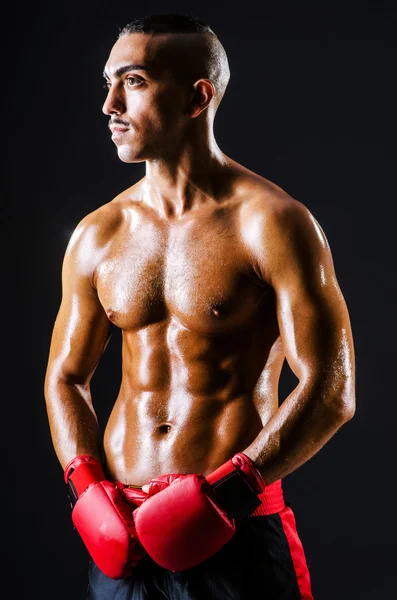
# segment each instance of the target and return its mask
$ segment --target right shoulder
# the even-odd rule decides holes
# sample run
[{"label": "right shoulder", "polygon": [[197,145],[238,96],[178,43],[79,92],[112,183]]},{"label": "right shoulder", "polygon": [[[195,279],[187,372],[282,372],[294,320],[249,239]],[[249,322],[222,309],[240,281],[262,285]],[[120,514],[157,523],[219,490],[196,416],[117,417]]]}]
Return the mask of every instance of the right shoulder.
[{"label": "right shoulder", "polygon": [[108,239],[118,228],[122,221],[122,210],[119,204],[113,201],[99,207],[93,211],[85,215],[77,224],[68,242],[68,251],[72,251],[76,247],[89,244],[93,247],[100,247],[107,243]]},{"label": "right shoulder", "polygon": [[110,201],[102,205],[84,216],[77,224],[69,240],[67,251],[73,251],[75,247],[84,246],[84,250],[88,250],[101,249],[112,240],[125,219],[125,209],[140,198],[141,180],[135,184],[122,192]]},{"label": "right shoulder", "polygon": [[76,225],[68,242],[65,253],[63,265],[64,271],[73,272],[77,275],[88,276],[94,288],[95,272],[97,267],[100,262],[110,250],[126,218],[126,210],[132,203],[139,202],[141,181],[124,191],[111,200],[85,215]]},{"label": "right shoulder", "polygon": [[120,193],[110,201],[100,206],[91,212],[85,215],[77,224],[70,238],[68,245],[68,250],[73,250],[74,247],[83,245],[94,248],[101,248],[109,242],[114,236],[125,219],[125,214],[126,208],[135,202],[140,201],[141,193],[142,179],[135,184]]},{"label": "right shoulder", "polygon": [[63,265],[63,272],[69,276],[73,273],[77,276],[88,277],[92,283],[96,267],[115,238],[123,220],[123,215],[121,206],[116,202],[112,201],[101,206],[84,216],[77,224],[68,242],[64,256]]}]

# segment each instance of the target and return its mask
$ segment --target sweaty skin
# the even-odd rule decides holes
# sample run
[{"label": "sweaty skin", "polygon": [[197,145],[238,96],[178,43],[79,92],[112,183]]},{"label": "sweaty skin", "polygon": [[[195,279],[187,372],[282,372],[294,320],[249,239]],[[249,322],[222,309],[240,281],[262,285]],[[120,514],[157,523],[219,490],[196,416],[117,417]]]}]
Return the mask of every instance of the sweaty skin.
[{"label": "sweaty skin", "polygon": [[[140,117],[136,109],[147,92],[126,90],[118,85],[130,73],[115,73],[124,64],[139,64],[156,55],[151,37],[136,33],[116,42],[106,66],[113,86],[104,112],[127,128],[113,137],[124,162],[147,160],[147,175],[120,195],[84,217],[77,226],[66,249],[62,271],[62,299],[53,329],[45,382],[45,397],[53,444],[62,468],[77,454],[90,454],[101,460],[102,442],[108,478],[132,485],[143,486],[153,477],[167,473],[210,473],[237,452],[245,452],[258,466],[267,484],[286,476],[314,455],[339,428],[355,414],[354,348],[348,311],[336,277],[330,248],[323,230],[306,206],[271,182],[249,170],[219,151],[206,152],[192,144],[171,163],[151,160],[151,140],[138,125],[153,117],[153,109],[169,111],[159,96],[146,102],[151,111]],[[115,326],[122,330],[122,374],[121,385],[101,441],[90,383]],[[298,385],[279,407],[278,383],[285,359],[298,379]],[[198,123],[211,100],[211,86],[203,82],[200,106],[193,115]],[[202,136],[200,144],[210,143]]]}]

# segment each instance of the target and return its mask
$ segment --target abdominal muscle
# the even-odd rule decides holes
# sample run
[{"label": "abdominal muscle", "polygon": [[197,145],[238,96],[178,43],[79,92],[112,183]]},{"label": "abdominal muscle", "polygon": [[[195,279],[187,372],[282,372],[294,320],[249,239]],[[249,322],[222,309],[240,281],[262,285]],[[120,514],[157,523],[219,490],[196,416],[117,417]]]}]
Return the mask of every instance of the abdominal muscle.
[{"label": "abdominal muscle", "polygon": [[[119,396],[106,429],[104,439],[104,447],[107,467],[110,477],[125,484],[141,486],[147,483],[151,478],[168,473],[198,473],[207,474],[250,444],[262,428],[261,420],[251,399],[246,397],[234,398],[225,403],[214,398],[199,397],[182,391],[174,391],[171,396],[158,392],[140,392],[129,398]],[[156,407],[168,409],[169,416],[166,420],[156,417]]]},{"label": "abdominal muscle", "polygon": [[[207,475],[234,455],[248,447],[278,408],[277,383],[283,360],[279,344],[275,343],[272,350],[264,348],[263,360],[268,363],[252,385],[250,381],[256,373],[246,371],[258,370],[258,359],[250,360],[250,350],[245,344],[237,351],[230,342],[218,350],[218,359],[189,361],[194,353],[193,347],[179,348],[175,355],[167,353],[156,334],[157,343],[140,354],[139,341],[134,335],[130,340],[123,335],[123,372],[120,390],[104,433],[105,463],[109,478],[127,485],[143,486],[152,478],[169,473],[199,473]],[[142,365],[144,361],[150,373],[144,372]],[[147,365],[147,355],[151,357]]]}]

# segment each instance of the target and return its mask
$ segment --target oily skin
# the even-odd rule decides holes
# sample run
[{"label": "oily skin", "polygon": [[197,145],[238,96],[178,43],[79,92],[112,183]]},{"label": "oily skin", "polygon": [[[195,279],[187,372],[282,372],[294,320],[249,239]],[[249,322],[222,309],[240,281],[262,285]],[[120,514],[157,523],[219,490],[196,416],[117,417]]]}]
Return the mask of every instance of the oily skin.
[{"label": "oily skin", "polygon": [[[146,177],[82,219],[70,239],[62,267],[62,297],[52,334],[44,390],[51,434],[56,454],[63,468],[75,455],[90,454],[101,460],[101,442],[90,382],[109,342],[114,325],[122,330],[122,380],[103,438],[105,468],[109,478],[141,487],[153,477],[167,473],[209,473],[237,452],[244,452],[255,461],[267,483],[283,478],[308,460],[355,414],[354,346],[348,310],[336,277],[330,248],[323,230],[308,208],[271,182],[232,160],[219,149],[212,130],[216,107],[213,83],[204,77],[187,86],[180,83],[169,68],[170,37],[133,34],[118,39],[111,51],[105,67],[108,92],[103,109],[116,133],[111,137],[123,162],[146,162]],[[297,386],[279,407],[278,384],[284,359],[298,378]],[[151,66],[150,70],[124,69],[128,65]]]}]

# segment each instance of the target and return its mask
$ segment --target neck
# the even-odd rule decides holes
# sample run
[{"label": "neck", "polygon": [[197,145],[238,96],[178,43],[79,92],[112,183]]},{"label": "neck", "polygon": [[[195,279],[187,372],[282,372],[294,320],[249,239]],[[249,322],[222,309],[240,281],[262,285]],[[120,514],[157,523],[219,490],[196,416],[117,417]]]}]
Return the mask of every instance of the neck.
[{"label": "neck", "polygon": [[177,218],[206,202],[214,200],[216,196],[218,181],[217,176],[224,172],[230,161],[219,148],[213,135],[212,129],[209,128],[200,134],[195,133],[190,139],[186,139],[165,158],[146,161],[146,176],[144,182],[144,201],[156,209],[163,218]]}]

